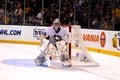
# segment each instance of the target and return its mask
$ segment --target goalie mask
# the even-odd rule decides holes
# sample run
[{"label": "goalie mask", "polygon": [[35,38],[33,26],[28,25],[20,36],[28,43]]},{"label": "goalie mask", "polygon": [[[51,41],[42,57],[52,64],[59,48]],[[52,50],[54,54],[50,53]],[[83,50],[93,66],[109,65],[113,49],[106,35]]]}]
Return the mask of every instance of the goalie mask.
[{"label": "goalie mask", "polygon": [[54,29],[57,34],[60,30],[60,20],[59,19],[55,19],[53,22]]}]

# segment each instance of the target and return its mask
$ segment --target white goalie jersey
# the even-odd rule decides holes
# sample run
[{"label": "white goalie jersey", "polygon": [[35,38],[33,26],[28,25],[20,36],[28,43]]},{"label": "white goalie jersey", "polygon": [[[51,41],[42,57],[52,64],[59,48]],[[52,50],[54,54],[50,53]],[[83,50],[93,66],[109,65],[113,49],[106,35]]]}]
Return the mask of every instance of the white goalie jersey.
[{"label": "white goalie jersey", "polygon": [[53,27],[49,27],[49,28],[45,30],[46,34],[47,34],[46,37],[49,37],[50,42],[52,43],[53,42],[62,40],[67,34],[67,32],[64,28],[60,27],[58,28],[60,28],[59,32],[56,32],[54,27],[52,26]]}]

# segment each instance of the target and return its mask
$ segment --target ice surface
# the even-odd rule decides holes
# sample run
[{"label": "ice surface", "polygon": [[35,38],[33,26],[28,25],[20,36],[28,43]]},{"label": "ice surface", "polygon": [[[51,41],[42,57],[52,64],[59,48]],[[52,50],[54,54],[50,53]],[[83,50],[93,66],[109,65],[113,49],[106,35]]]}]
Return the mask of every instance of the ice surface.
[{"label": "ice surface", "polygon": [[76,67],[60,69],[53,69],[49,68],[46,66],[36,66],[33,61],[39,53],[39,47],[36,45],[32,45],[16,44],[0,43],[0,80],[39,80],[37,79],[42,80],[120,80],[120,57],[118,57],[102,54],[94,52],[90,52],[90,53],[94,59],[98,62],[99,62],[100,66],[98,67]]}]

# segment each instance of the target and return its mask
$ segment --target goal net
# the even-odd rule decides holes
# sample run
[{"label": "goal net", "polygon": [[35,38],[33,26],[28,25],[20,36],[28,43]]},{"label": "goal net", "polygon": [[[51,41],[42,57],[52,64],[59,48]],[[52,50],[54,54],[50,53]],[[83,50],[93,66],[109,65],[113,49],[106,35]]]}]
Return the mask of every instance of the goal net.
[{"label": "goal net", "polygon": [[85,66],[83,67],[87,66],[85,67],[90,66],[92,66],[90,67],[95,66],[99,66],[98,62],[96,62],[90,54],[86,47],[82,36],[81,27],[80,25],[60,25],[65,28],[69,34],[69,39],[68,37],[69,41],[69,56],[71,60],[73,66]]}]

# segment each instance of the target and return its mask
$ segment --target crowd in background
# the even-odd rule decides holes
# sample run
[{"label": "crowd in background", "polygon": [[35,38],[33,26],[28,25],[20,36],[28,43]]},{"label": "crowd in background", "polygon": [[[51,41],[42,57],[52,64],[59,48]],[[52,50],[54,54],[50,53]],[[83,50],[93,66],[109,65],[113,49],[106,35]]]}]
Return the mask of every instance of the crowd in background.
[{"label": "crowd in background", "polygon": [[42,9],[42,0],[1,0],[0,7],[0,24],[18,25],[36,25],[38,26],[43,25],[50,26],[48,25],[52,24],[53,20],[54,19],[59,17],[59,9],[60,9],[60,15],[60,19],[62,24],[76,24],[81,25],[82,28],[98,29],[113,30],[120,30],[120,0],[76,0],[76,3],[75,0],[61,0],[61,8],[60,8],[59,7],[59,0],[44,0],[44,9]]}]

